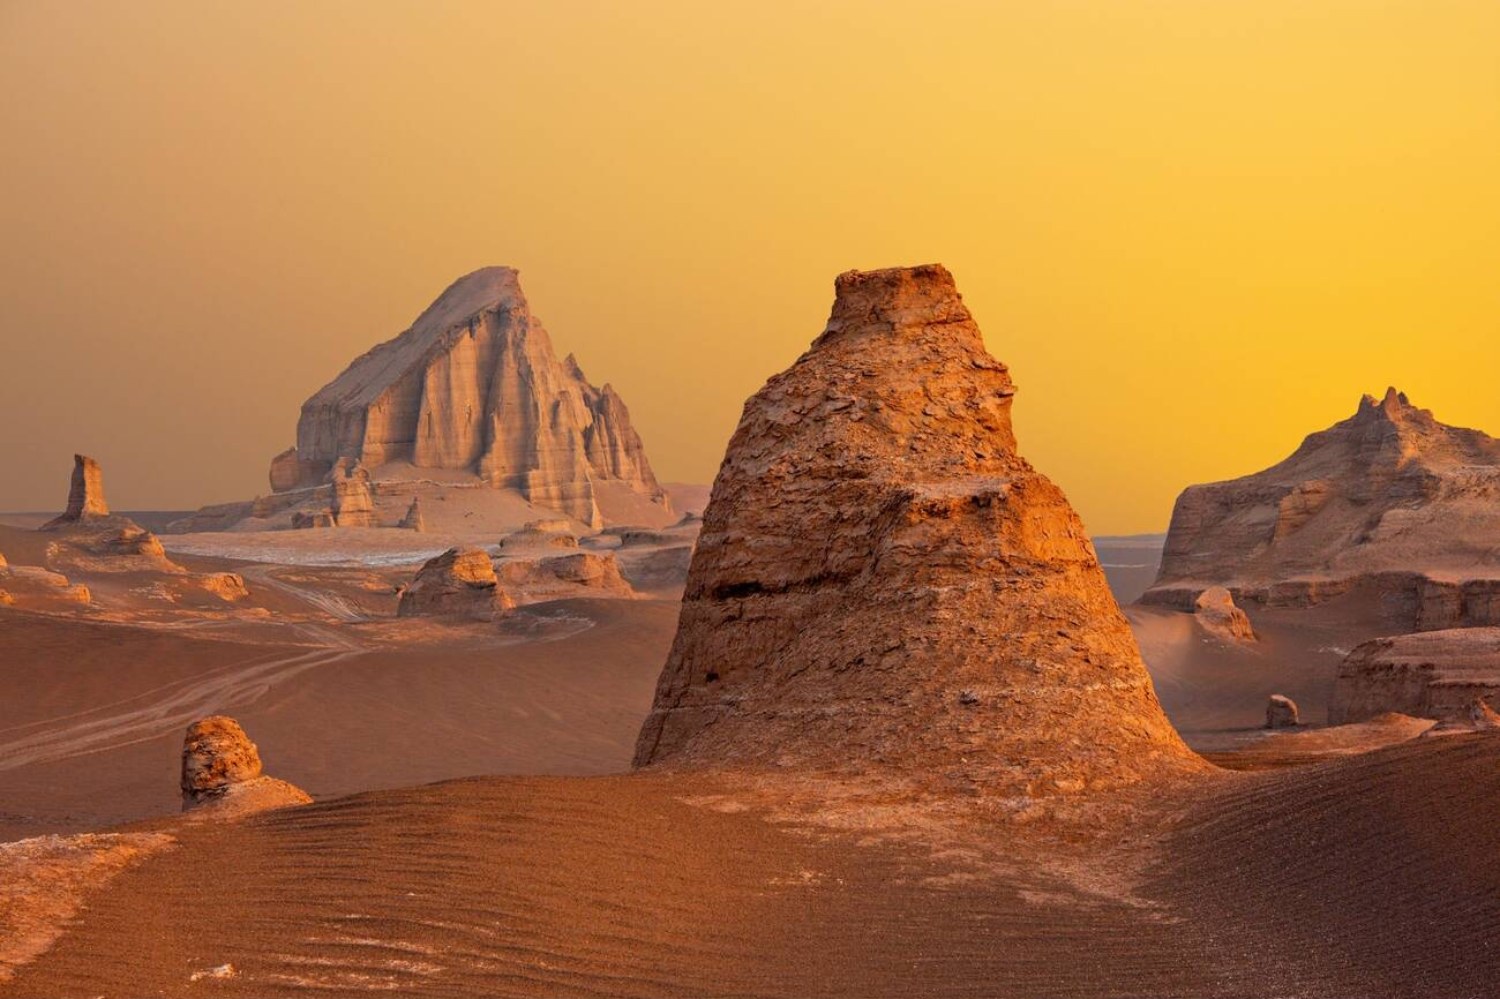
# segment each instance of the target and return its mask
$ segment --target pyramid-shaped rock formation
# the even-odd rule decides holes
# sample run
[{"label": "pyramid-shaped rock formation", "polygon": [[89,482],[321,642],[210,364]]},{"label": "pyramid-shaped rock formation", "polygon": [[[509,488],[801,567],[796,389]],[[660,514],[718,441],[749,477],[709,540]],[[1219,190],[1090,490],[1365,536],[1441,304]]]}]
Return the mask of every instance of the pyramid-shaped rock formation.
[{"label": "pyramid-shaped rock formation", "polygon": [[[1316,603],[1365,581],[1376,585],[1401,617],[1420,616],[1423,590],[1429,582],[1454,586],[1452,601],[1463,602],[1463,582],[1500,577],[1500,501],[1500,442],[1479,431],[1444,425],[1393,388],[1380,400],[1365,395],[1354,416],[1307,438],[1294,454],[1272,468],[1236,480],[1189,487],[1176,502],[1159,578],[1145,600],[1190,607],[1195,595],[1211,585],[1224,585],[1247,599],[1290,604]],[[1461,607],[1433,608],[1435,627],[1464,623]]]},{"label": "pyramid-shaped rock formation", "polygon": [[273,459],[270,475],[273,491],[284,492],[323,484],[341,460],[367,469],[378,479],[381,465],[404,461],[418,468],[468,471],[495,488],[514,489],[533,504],[553,509],[595,528],[602,524],[596,493],[599,483],[619,483],[661,505],[667,504],[623,401],[611,386],[593,387],[571,356],[559,362],[546,331],[531,313],[513,268],[487,267],[455,281],[404,333],[364,354],[302,406],[295,447]]},{"label": "pyramid-shaped rock formation", "polygon": [[1167,720],[1082,525],[1060,490],[1018,455],[1011,425],[1012,383],[1006,367],[990,355],[947,270],[934,265],[840,275],[831,318],[808,352],[748,401],[716,480],[689,573],[678,631],[637,746],[636,765],[775,765],[841,771],[887,768],[916,779],[964,779],[1037,793],[1107,786],[1194,761]]}]

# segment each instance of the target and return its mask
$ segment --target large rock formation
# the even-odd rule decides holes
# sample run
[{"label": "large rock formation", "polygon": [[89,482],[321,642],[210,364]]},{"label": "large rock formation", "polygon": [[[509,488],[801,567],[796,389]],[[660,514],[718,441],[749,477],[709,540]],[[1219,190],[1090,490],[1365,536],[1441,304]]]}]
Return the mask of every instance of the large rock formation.
[{"label": "large rock formation", "polygon": [[1467,718],[1476,697],[1500,704],[1500,628],[1473,628],[1422,633],[1376,639],[1354,649],[1339,667],[1329,709],[1330,724],[1357,723],[1390,711],[1439,721]]},{"label": "large rock formation", "polygon": [[1412,627],[1500,624],[1500,566],[1500,442],[1481,432],[1446,426],[1392,388],[1381,401],[1366,395],[1354,416],[1308,438],[1293,455],[1270,469],[1235,480],[1187,488],[1177,501],[1157,583],[1143,600],[1189,608],[1197,594],[1213,584],[1229,587],[1237,598],[1286,605],[1314,604],[1362,586],[1382,600],[1389,615]]},{"label": "large rock formation", "polygon": [[1163,714],[1129,628],[1112,597],[1085,530],[1061,491],[1017,454],[1009,415],[1014,389],[1005,366],[990,356],[946,269],[930,266],[840,275],[830,321],[807,353],[748,401],[715,483],[692,561],[677,634],[637,744],[636,765],[784,765],[834,771],[877,769],[914,780],[957,781],[1038,794],[1129,782],[1165,768],[1198,765]]},{"label": "large rock formation", "polygon": [[258,749],[235,720],[225,716],[212,716],[196,722],[188,728],[184,741],[180,783],[184,811],[211,806],[218,814],[241,814],[262,809],[310,802],[311,798],[298,787],[264,775]]},{"label": "large rock formation", "polygon": [[67,506],[64,513],[46,524],[43,529],[49,529],[109,517],[109,511],[102,484],[102,469],[93,458],[75,453]]},{"label": "large rock formation", "polygon": [[1300,714],[1297,704],[1291,699],[1283,695],[1276,694],[1269,697],[1266,712],[1266,719],[1265,728],[1270,729],[1294,728],[1300,725]]},{"label": "large rock formation", "polygon": [[363,466],[379,478],[380,466],[399,462],[426,469],[465,470],[496,488],[513,489],[537,506],[552,508],[593,528],[602,524],[597,491],[605,483],[622,486],[665,508],[667,495],[657,482],[623,401],[608,384],[598,389],[588,382],[573,357],[558,361],[546,331],[530,311],[513,269],[489,266],[456,281],[404,333],[365,354],[303,405],[295,447],[273,459],[270,475],[273,490],[281,492],[323,484],[340,460]]}]

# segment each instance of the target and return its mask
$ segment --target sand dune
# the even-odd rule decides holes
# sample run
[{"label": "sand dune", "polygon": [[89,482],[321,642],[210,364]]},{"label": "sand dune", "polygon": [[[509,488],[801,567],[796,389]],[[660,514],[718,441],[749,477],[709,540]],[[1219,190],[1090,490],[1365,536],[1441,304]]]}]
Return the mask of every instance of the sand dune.
[{"label": "sand dune", "polygon": [[[1206,777],[1143,810],[1133,833],[1091,831],[1082,850],[1011,825],[959,825],[971,848],[936,854],[916,843],[871,842],[837,828],[772,822],[740,779],[725,775],[478,779],[361,795],[223,825],[176,829],[177,845],[127,871],[90,899],[88,916],[8,986],[9,995],[246,995],[285,994],[544,995],[1337,997],[1485,995],[1500,965],[1490,941],[1500,926],[1500,899],[1493,860],[1500,843],[1500,737],[1466,736],[1418,742],[1351,760],[1259,775]],[[236,977],[191,979],[228,964]],[[1073,860],[1068,877],[1047,857]],[[1009,864],[974,863],[999,852]]]}]

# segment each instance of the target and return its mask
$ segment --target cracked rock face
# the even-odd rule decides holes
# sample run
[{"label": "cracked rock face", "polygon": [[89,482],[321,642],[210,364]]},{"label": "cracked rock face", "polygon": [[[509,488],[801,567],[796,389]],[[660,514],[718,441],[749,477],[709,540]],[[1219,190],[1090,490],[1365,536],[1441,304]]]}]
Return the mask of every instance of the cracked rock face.
[{"label": "cracked rock face", "polygon": [[273,491],[285,491],[320,484],[342,458],[373,471],[392,461],[408,462],[419,468],[468,470],[496,488],[514,489],[532,503],[558,511],[595,529],[603,524],[595,495],[595,483],[618,482],[666,507],[668,502],[652,471],[623,401],[610,385],[598,388],[588,382],[574,357],[558,361],[546,331],[530,310],[514,269],[489,266],[453,283],[403,334],[369,351],[302,405],[296,447],[273,458],[270,475]]},{"label": "cracked rock face", "polygon": [[262,765],[257,748],[234,719],[223,716],[212,716],[194,723],[187,731],[183,748],[181,786],[185,806],[201,803],[223,795],[230,785],[246,782],[262,776]]},{"label": "cracked rock face", "polygon": [[463,616],[489,618],[513,608],[516,602],[499,587],[493,564],[487,552],[478,548],[453,548],[425,563],[402,593],[398,604],[398,616]]},{"label": "cracked rock face", "polygon": [[1161,711],[1131,633],[1106,584],[1089,538],[1061,491],[1018,455],[1009,412],[1015,391],[1006,367],[990,355],[947,270],[932,266],[840,275],[831,320],[806,354],[748,401],[717,478],[690,568],[678,631],[636,748],[636,765],[770,765],[853,771],[888,768],[933,781],[976,782],[1036,794],[1128,783],[1163,767],[1198,766]]}]

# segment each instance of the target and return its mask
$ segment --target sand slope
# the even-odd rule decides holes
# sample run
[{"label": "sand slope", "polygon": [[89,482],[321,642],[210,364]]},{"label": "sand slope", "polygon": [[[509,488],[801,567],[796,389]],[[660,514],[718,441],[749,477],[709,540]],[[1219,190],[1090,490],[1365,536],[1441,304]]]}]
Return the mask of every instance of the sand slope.
[{"label": "sand slope", "polygon": [[[862,842],[858,834],[770,823],[732,777],[490,778],[363,795],[262,816],[237,825],[183,829],[177,847],[149,858],[92,896],[85,919],[0,995],[221,995],[356,994],[385,989],[413,995],[576,996],[935,996],[1344,997],[1486,995],[1500,968],[1500,885],[1493,859],[1500,844],[1500,736],[1421,741],[1348,761],[1273,773],[1208,777],[1161,800],[1131,836],[1084,850],[1073,882],[1052,876],[1024,829],[975,826],[975,854],[999,846],[1015,863],[986,869],[967,863],[961,849],[937,856],[914,845]],[[1086,886],[1141,863],[1141,843],[1150,848],[1134,892],[1090,892]],[[192,974],[232,963],[236,978],[191,980]]]}]

